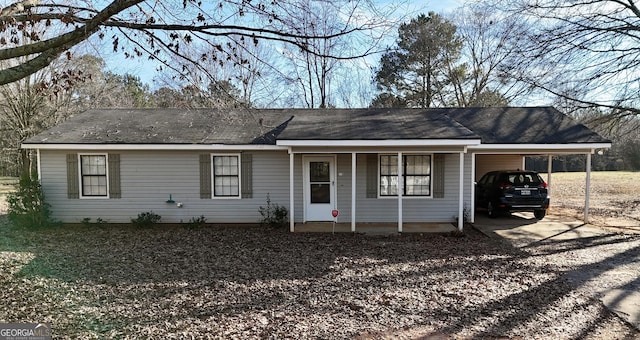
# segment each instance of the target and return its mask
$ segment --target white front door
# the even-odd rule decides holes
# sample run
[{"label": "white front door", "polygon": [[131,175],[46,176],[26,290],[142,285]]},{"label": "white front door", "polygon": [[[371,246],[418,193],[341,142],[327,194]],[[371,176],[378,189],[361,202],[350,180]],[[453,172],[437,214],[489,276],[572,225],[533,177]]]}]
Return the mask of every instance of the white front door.
[{"label": "white front door", "polygon": [[332,210],[335,209],[335,158],[331,156],[310,156],[304,157],[305,185],[304,191],[305,201],[305,213],[306,221],[333,221]]}]

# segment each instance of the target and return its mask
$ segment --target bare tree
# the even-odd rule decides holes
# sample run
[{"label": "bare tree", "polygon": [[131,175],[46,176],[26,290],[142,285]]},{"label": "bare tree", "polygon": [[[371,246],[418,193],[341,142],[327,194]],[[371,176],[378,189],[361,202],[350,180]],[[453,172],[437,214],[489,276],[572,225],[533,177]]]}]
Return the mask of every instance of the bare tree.
[{"label": "bare tree", "polygon": [[[291,8],[306,1],[227,1],[216,4],[192,0],[185,0],[180,4],[155,0],[117,0],[92,4],[84,1],[42,2],[38,0],[21,0],[0,10],[0,44],[5,46],[0,52],[0,59],[17,61],[14,66],[0,70],[0,84],[6,84],[21,79],[42,69],[70,48],[82,43],[96,33],[99,38],[111,39],[115,51],[122,51],[129,57],[147,57],[162,63],[166,67],[179,72],[184,64],[197,64],[199,60],[181,54],[181,47],[191,44],[202,44],[210,47],[209,54],[202,57],[213,58],[220,54],[228,54],[227,45],[219,43],[218,38],[240,36],[255,43],[261,40],[282,42],[316,54],[300,41],[308,40],[325,40],[343,36],[366,34],[377,26],[378,18],[370,17],[365,20],[341,20],[342,26],[328,35],[309,35],[296,21],[292,21],[289,12]],[[167,62],[166,54],[173,54],[181,57],[182,63],[177,65]],[[42,22],[49,28],[45,33],[30,29]],[[340,55],[333,58],[353,58],[373,51],[366,50],[358,55]]]},{"label": "bare tree", "polygon": [[452,83],[455,96],[455,105],[460,106],[502,106],[528,93],[528,88],[510,79],[508,75],[512,73],[510,61],[517,53],[519,34],[523,29],[523,25],[517,17],[503,12],[498,12],[489,6],[481,3],[470,3],[458,9],[451,14],[451,20],[456,24],[458,36],[462,39],[461,58],[464,66],[449,65],[449,77]]},{"label": "bare tree", "polygon": [[20,149],[21,142],[45,129],[57,124],[73,112],[67,109],[71,97],[63,95],[73,87],[85,81],[88,76],[82,72],[74,69],[70,69],[56,62],[56,68],[47,68],[13,83],[0,86],[0,131],[3,137],[1,142],[2,148],[9,152],[20,156],[15,161],[20,164],[23,173],[29,173],[31,166],[28,150]]},{"label": "bare tree", "polygon": [[[289,71],[281,74],[285,82],[296,90],[289,93],[300,99],[296,106],[301,105],[312,108],[316,107],[325,108],[337,105],[338,95],[337,84],[343,69],[352,66],[345,57],[349,55],[360,54],[359,50],[366,46],[376,46],[383,38],[392,25],[390,20],[386,19],[386,26],[382,18],[375,37],[370,35],[366,41],[350,36],[335,36],[350,20],[364,20],[359,13],[366,12],[371,16],[383,18],[390,12],[382,13],[370,0],[342,1],[308,1],[292,9],[291,16],[298,25],[303,28],[303,34],[298,40],[298,46],[306,46],[302,49],[288,46],[282,46],[282,55],[287,59],[289,64],[284,66]],[[307,38],[311,36],[334,36],[335,38],[321,40]],[[342,56],[335,59],[331,56]]]},{"label": "bare tree", "polygon": [[519,16],[519,20],[527,25],[527,30],[521,30],[517,58],[513,58],[513,79],[571,101],[574,108],[600,107],[609,111],[607,117],[619,118],[631,115],[640,115],[640,93],[639,89],[640,59],[640,9],[633,0],[576,0],[572,1],[530,0],[504,1],[500,9]]}]

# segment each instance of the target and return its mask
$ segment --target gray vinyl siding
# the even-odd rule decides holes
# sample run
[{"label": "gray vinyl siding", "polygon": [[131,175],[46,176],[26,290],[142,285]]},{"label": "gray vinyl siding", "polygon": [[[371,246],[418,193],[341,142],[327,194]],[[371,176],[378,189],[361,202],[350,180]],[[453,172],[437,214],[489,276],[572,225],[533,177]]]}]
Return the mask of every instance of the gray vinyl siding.
[{"label": "gray vinyl siding", "polygon": [[[100,218],[111,223],[129,222],[141,212],[152,211],[162,216],[162,222],[172,223],[187,222],[190,218],[204,215],[209,222],[228,223],[256,223],[260,220],[259,207],[266,205],[266,198],[269,193],[272,203],[289,207],[289,177],[288,156],[287,152],[269,151],[253,152],[253,197],[244,199],[200,199],[199,156],[202,152],[128,151],[110,152],[120,154],[121,199],[71,199],[67,198],[66,155],[70,151],[53,151],[41,150],[42,175],[42,184],[47,200],[52,206],[53,217],[64,222],[80,222],[85,216],[93,219]],[[184,204],[182,208],[166,203],[170,194],[175,202]]]},{"label": "gray vinyl siding", "polygon": [[[112,223],[127,223],[141,212],[152,211],[162,216],[162,222],[171,223],[187,222],[193,217],[204,215],[209,223],[256,223],[260,220],[259,207],[266,205],[266,198],[269,193],[272,202],[289,208],[289,154],[285,151],[252,151],[252,198],[200,199],[200,152],[174,151],[105,151],[120,154],[121,199],[69,199],[67,195],[66,154],[74,152],[67,150],[57,151],[41,150],[42,182],[47,201],[51,204],[54,218],[66,222],[80,222],[83,218],[102,219]],[[457,215],[459,185],[459,154],[445,154],[445,194],[443,198],[403,198],[403,222],[452,222]],[[356,222],[396,222],[398,215],[396,198],[366,198],[366,165],[367,154],[359,153],[356,160]],[[337,206],[340,211],[339,222],[351,222],[351,153],[336,155],[336,174]],[[301,222],[304,218],[303,177],[303,156],[297,153],[294,158],[294,182],[295,222]],[[470,207],[471,155],[465,155],[465,206]],[[166,203],[170,194],[173,200],[184,205],[179,209],[176,204]]]},{"label": "gray vinyl siding", "polygon": [[[458,172],[459,158],[458,154],[445,154],[445,194],[443,198],[403,198],[403,222],[452,222],[458,214],[459,170]],[[398,218],[398,209],[397,198],[366,198],[366,154],[357,154],[357,174],[356,221],[361,222],[395,222]],[[471,158],[468,154],[465,158],[465,193],[464,200],[466,205],[470,206],[471,189],[468,185],[471,172]],[[350,213],[342,222],[350,221]]]}]

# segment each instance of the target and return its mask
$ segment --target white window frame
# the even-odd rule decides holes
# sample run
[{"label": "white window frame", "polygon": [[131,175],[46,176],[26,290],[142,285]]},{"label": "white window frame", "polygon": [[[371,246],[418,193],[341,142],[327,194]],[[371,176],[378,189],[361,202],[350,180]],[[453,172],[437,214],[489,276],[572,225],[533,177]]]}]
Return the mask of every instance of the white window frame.
[{"label": "white window frame", "polygon": [[[429,199],[433,198],[433,179],[434,153],[417,153],[403,153],[402,156],[403,158],[407,156],[430,156],[430,184],[430,195],[408,195],[402,194],[402,199]],[[381,181],[381,156],[398,156],[398,153],[383,153],[377,155],[377,195],[379,199],[398,199],[398,195],[381,195],[380,189]],[[407,167],[403,166],[403,172],[402,177],[405,177],[406,168]]]},{"label": "white window frame", "polygon": [[[109,192],[110,194],[109,179],[109,158],[107,153],[78,153],[78,165],[79,199],[109,199],[110,197]],[[106,196],[84,195],[82,165],[82,156],[105,156],[105,167],[106,189]]]},{"label": "white window frame", "polygon": [[[242,161],[240,153],[216,153],[211,155],[211,199],[242,199]],[[214,162],[215,157],[221,157],[219,156],[225,157],[236,156],[238,163],[238,196],[216,196],[215,193],[215,160]]]}]

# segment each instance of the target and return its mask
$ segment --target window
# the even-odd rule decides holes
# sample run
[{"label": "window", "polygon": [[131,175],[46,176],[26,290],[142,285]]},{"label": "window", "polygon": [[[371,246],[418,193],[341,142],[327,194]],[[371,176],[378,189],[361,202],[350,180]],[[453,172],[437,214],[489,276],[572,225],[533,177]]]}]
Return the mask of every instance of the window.
[{"label": "window", "polygon": [[213,166],[213,197],[240,197],[240,168],[239,155],[213,155],[212,168]]},{"label": "window", "polygon": [[[403,173],[401,177],[403,185],[403,196],[431,196],[431,155],[403,155],[402,164]],[[397,155],[380,155],[380,173],[379,192],[380,196],[398,196],[398,159]]]},{"label": "window", "polygon": [[80,181],[82,197],[108,197],[107,163],[107,156],[104,154],[88,154],[86,155],[79,155],[80,159]]}]

